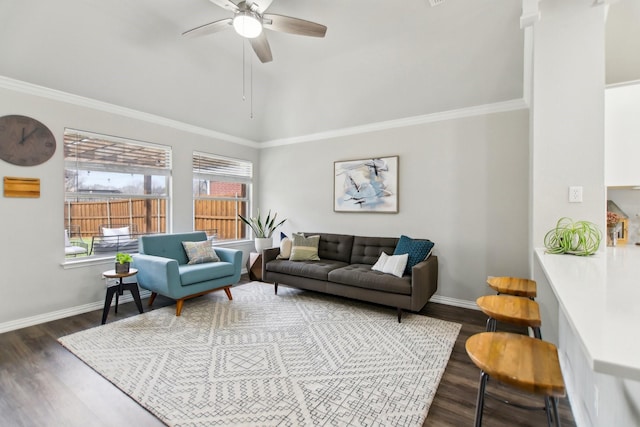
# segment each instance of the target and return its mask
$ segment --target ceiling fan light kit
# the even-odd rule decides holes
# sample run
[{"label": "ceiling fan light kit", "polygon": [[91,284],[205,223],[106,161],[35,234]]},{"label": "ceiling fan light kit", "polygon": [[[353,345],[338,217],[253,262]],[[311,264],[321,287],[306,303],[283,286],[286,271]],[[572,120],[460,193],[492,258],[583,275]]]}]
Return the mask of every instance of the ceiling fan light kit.
[{"label": "ceiling fan light kit", "polygon": [[238,11],[233,19],[233,26],[236,32],[240,35],[247,38],[255,38],[259,36],[262,32],[262,23],[260,17],[255,13],[251,11]]},{"label": "ceiling fan light kit", "polygon": [[182,35],[186,37],[194,37],[212,34],[228,29],[232,26],[239,35],[248,39],[252,48],[261,62],[266,63],[273,60],[271,50],[264,29],[291,34],[323,38],[328,27],[317,23],[288,16],[264,13],[274,0],[245,0],[235,3],[230,0],[209,0],[214,4],[234,13],[233,18],[227,18],[205,24],[184,32]]}]

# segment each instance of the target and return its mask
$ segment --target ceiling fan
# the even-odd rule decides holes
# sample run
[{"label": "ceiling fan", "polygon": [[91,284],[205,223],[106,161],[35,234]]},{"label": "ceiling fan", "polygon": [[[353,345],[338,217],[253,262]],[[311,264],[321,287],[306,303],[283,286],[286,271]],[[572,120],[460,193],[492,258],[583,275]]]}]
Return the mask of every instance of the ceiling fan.
[{"label": "ceiling fan", "polygon": [[273,61],[272,54],[264,29],[267,29],[286,33],[316,37],[325,37],[327,27],[317,23],[287,16],[264,13],[274,0],[244,0],[236,4],[228,0],[209,0],[213,3],[234,13],[233,17],[212,22],[186,31],[182,35],[186,37],[204,36],[228,29],[233,27],[238,34],[248,39],[254,51],[262,63]]}]

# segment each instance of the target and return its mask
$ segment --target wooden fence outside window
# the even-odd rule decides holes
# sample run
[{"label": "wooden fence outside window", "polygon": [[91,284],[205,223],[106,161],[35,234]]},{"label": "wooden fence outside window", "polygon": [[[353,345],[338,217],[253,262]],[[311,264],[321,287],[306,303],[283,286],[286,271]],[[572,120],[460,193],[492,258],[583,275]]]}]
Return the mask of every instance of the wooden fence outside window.
[{"label": "wooden fence outside window", "polygon": [[[147,198],[135,199],[122,199],[95,201],[65,201],[64,216],[65,228],[78,227],[82,238],[89,238],[100,235],[99,227],[105,225],[115,228],[133,224],[138,233],[143,234],[166,233],[166,199],[155,199]],[[247,202],[218,200],[196,200],[194,204],[194,230],[204,230],[211,234],[214,229],[216,240],[232,240],[245,238],[245,227],[237,217],[238,212],[244,214]]]}]

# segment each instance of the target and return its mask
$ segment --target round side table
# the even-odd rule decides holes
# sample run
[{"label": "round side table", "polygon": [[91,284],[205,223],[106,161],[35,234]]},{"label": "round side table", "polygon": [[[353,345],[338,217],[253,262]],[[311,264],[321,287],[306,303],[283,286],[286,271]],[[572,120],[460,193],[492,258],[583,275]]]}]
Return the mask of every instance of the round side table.
[{"label": "round side table", "polygon": [[105,324],[111,303],[113,299],[115,293],[116,301],[114,310],[116,314],[119,301],[119,296],[122,295],[124,290],[129,290],[133,297],[137,307],[140,313],[143,313],[137,282],[129,283],[123,283],[124,278],[133,276],[137,274],[138,270],[134,268],[130,268],[129,272],[123,273],[116,273],[115,270],[109,270],[102,273],[103,278],[118,279],[118,284],[108,287],[107,290],[103,312],[102,319],[102,324]]}]

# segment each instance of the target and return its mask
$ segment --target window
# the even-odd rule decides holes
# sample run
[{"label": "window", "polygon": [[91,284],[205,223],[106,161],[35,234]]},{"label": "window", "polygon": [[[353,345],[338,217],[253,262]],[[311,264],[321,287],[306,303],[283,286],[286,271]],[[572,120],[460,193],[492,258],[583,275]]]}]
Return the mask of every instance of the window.
[{"label": "window", "polygon": [[[65,129],[64,140],[65,172],[65,196],[64,205],[65,253],[67,257],[113,255],[117,252],[138,252],[138,236],[142,234],[166,232],[171,168],[171,151],[170,147],[70,129]],[[69,244],[77,249],[73,251],[68,250]],[[87,250],[83,252],[76,247],[83,247]]]},{"label": "window", "polygon": [[203,230],[207,232],[209,238],[224,241],[247,239],[247,227],[238,219],[238,214],[245,216],[249,209],[250,195],[252,180],[252,162],[228,158],[198,152],[194,152],[193,161],[194,230]]}]

